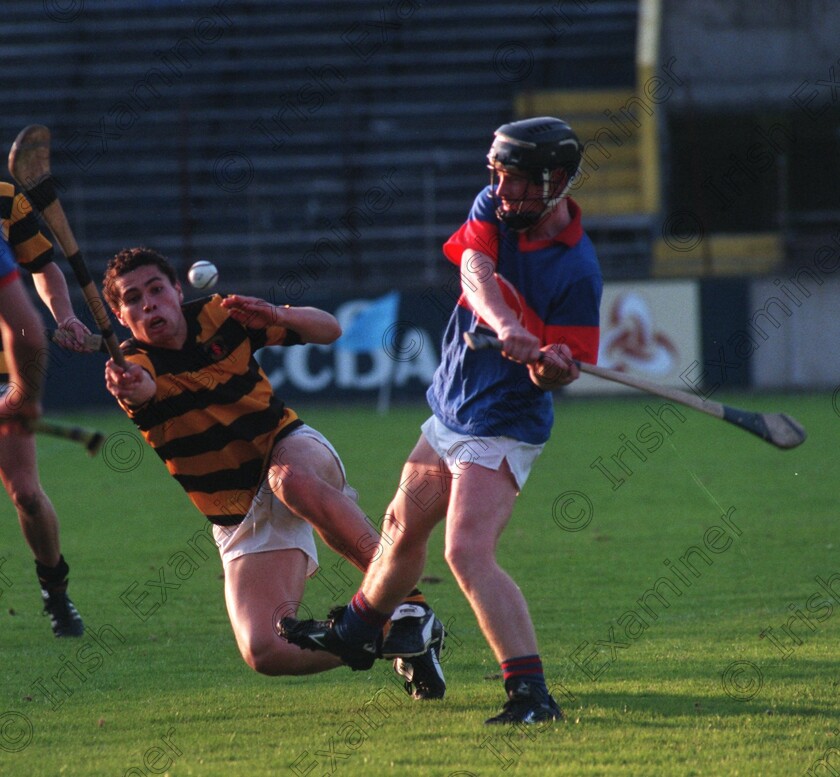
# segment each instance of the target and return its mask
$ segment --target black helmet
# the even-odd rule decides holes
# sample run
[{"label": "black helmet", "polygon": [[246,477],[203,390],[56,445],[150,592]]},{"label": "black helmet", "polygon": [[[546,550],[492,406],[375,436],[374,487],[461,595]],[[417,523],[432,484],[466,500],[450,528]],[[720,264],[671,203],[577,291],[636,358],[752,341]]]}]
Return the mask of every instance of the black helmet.
[{"label": "black helmet", "polygon": [[495,131],[494,140],[488,155],[488,160],[491,166],[513,167],[532,174],[536,183],[543,182],[543,170],[563,169],[567,174],[568,181],[576,174],[581,158],[581,145],[575,133],[565,121],[552,117],[537,117],[504,124]]},{"label": "black helmet", "polygon": [[[552,117],[537,117],[504,124],[495,131],[494,139],[487,157],[491,172],[491,198],[497,200],[495,192],[495,173],[499,168],[506,169],[512,168],[526,174],[534,183],[542,185],[542,210],[522,212],[523,200],[515,210],[506,210],[499,204],[496,209],[497,217],[514,230],[527,230],[539,223],[566,194],[577,171],[581,160],[581,145],[575,133],[565,121]],[[561,169],[565,174],[565,180],[552,180],[552,172]]]}]

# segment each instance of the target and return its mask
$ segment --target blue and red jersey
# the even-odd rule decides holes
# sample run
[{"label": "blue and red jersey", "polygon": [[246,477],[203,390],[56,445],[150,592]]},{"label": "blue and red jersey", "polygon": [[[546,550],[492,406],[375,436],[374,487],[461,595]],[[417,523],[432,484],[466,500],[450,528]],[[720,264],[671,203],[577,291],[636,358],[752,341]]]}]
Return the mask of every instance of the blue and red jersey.
[{"label": "blue and red jersey", "polygon": [[[479,251],[495,261],[495,277],[509,306],[517,313],[520,323],[544,344],[567,343],[575,358],[590,363],[597,362],[602,276],[594,248],[581,226],[581,212],[576,203],[569,199],[571,223],[551,240],[529,241],[524,234],[511,230],[497,219],[489,185],[477,195],[467,221],[444,243],[443,250],[449,260],[459,266],[465,249]],[[460,433],[482,436],[507,436],[531,444],[542,444],[548,440],[553,422],[552,395],[532,384],[526,365],[517,364],[492,350],[470,351],[465,344],[462,333],[486,327],[462,294],[444,332],[441,363],[426,394],[433,413],[448,427]]]},{"label": "blue and red jersey", "polygon": [[19,277],[18,267],[11,249],[3,236],[0,236],[0,287],[2,287]]}]

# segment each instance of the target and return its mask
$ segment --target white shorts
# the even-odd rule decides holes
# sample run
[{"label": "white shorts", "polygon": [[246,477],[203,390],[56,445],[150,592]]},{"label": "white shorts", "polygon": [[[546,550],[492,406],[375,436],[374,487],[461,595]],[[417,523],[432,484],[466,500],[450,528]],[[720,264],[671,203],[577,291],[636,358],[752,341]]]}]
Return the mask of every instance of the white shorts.
[{"label": "white shorts", "polygon": [[[300,549],[308,556],[307,577],[311,576],[318,570],[318,560],[313,530],[310,524],[294,515],[263,482],[244,519],[240,524],[232,526],[213,525],[213,535],[225,567],[233,560],[244,555],[283,549]],[[331,452],[342,473],[344,493],[356,502],[358,493],[347,484],[344,466],[331,443],[321,433],[304,424],[283,438],[282,442],[296,436],[305,436],[320,442]]]},{"label": "white shorts", "polygon": [[505,436],[481,437],[455,432],[442,423],[434,414],[421,426],[421,430],[427,441],[446,464],[453,474],[464,470],[474,463],[496,471],[500,468],[502,461],[506,460],[515,480],[518,492],[522,490],[534,463],[545,446],[529,444]]}]

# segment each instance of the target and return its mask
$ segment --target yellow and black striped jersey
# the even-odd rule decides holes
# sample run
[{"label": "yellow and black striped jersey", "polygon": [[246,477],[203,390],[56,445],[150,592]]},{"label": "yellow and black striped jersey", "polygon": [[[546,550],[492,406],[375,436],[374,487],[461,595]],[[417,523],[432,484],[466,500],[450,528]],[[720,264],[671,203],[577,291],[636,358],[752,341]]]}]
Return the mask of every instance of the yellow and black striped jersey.
[{"label": "yellow and black striped jersey", "polygon": [[0,180],[0,222],[3,234],[13,251],[17,262],[31,272],[40,272],[53,258],[53,248],[51,243],[40,231],[38,221],[30,204],[22,194],[16,193],[14,185]]},{"label": "yellow and black striped jersey", "polygon": [[[14,185],[8,182],[0,181],[0,226],[3,236],[9,244],[19,265],[31,272],[39,272],[53,260],[53,248],[51,243],[40,231],[38,221],[30,204],[22,194],[16,193]],[[0,382],[8,382],[7,366],[0,341]]]},{"label": "yellow and black striped jersey", "polygon": [[265,345],[293,345],[301,342],[297,333],[279,325],[253,330],[235,321],[221,304],[222,296],[215,295],[184,304],[182,308],[187,324],[187,341],[181,350],[158,348],[129,338],[121,347],[127,360],[145,368],[156,382],[156,395],[139,409],[121,405],[199,510],[214,524],[231,525],[242,522],[264,477],[274,443],[302,423],[296,414],[275,396],[269,380],[254,358],[254,352]]}]

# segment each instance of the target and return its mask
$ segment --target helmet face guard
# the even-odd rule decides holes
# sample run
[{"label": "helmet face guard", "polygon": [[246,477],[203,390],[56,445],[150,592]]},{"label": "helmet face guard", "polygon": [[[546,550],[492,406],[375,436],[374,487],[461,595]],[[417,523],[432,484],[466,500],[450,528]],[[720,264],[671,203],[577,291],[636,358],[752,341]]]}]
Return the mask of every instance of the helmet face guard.
[{"label": "helmet face guard", "polygon": [[[569,125],[562,120],[550,117],[540,117],[506,124],[497,129],[487,158],[491,172],[491,198],[497,203],[496,214],[501,221],[514,230],[523,231],[531,228],[540,222],[566,194],[579,167],[581,156],[581,144]],[[537,198],[522,198],[514,209],[505,211],[497,195],[495,175],[499,170],[516,172],[524,175],[533,183],[542,186],[541,209],[521,211],[527,202]],[[563,171],[564,176],[553,176],[554,171]]]},{"label": "helmet face guard", "polygon": [[[507,211],[503,206],[501,200],[496,193],[498,184],[497,175],[499,171],[522,173],[517,168],[505,168],[501,165],[488,165],[490,172],[491,198],[496,206],[496,217],[514,231],[525,231],[537,225],[565,195],[571,182],[567,177],[559,177],[552,183],[552,171],[545,169],[538,171],[527,171],[525,174],[529,181],[542,186],[541,193],[537,196],[524,196],[514,203],[514,207]],[[542,207],[538,210],[523,210],[528,203],[538,201]]]}]

